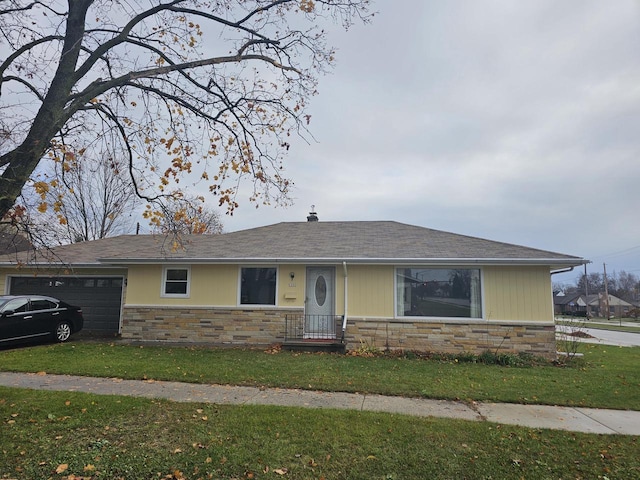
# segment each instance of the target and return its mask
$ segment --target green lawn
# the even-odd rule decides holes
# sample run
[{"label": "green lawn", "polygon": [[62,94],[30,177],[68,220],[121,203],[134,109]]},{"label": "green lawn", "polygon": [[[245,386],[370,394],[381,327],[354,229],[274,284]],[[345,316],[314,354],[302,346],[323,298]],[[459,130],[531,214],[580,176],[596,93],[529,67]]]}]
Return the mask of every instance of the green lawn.
[{"label": "green lawn", "polygon": [[505,426],[488,423],[364,412],[257,406],[227,406],[200,404],[181,404],[135,398],[0,388],[0,479],[121,480],[158,479],[394,479],[635,479],[640,477],[639,437],[612,435],[594,435]]},{"label": "green lawn", "polygon": [[271,354],[259,350],[137,346],[118,343],[80,341],[66,344],[47,345],[0,351],[0,369],[10,371],[39,372],[115,377],[130,379],[149,379],[207,383],[284,387],[333,391],[361,392],[444,399],[547,404],[640,410],[640,348],[605,347],[585,344],[580,347],[585,357],[567,368],[548,364],[528,367],[510,367],[443,360],[431,360],[390,357],[367,358],[334,354],[314,354],[282,352]]},{"label": "green lawn", "polygon": [[[584,434],[446,419],[420,418],[381,413],[258,406],[238,406],[174,403],[169,401],[65,392],[36,391],[0,387],[0,478],[80,480],[121,479],[332,479],[631,479],[640,478],[640,437]],[[583,345],[584,359],[568,367],[548,365],[510,367],[418,358],[364,357],[322,354],[267,353],[257,350],[133,346],[124,344],[81,341],[0,351],[0,370],[40,372],[233,384],[275,386],[471,400],[509,401],[640,409],[640,348],[621,348]]]}]

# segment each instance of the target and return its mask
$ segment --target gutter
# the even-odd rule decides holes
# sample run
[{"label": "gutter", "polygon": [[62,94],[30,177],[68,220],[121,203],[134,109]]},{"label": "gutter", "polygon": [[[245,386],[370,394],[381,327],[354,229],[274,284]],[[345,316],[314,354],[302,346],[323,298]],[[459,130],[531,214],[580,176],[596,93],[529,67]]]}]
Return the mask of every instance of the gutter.
[{"label": "gutter", "polygon": [[574,270],[574,266],[565,269],[559,270],[558,270],[550,272],[551,275],[557,274],[570,272]]},{"label": "gutter", "polygon": [[47,262],[37,263],[26,263],[22,264],[18,263],[0,262],[0,268],[13,268],[25,270],[29,273],[29,269],[58,269],[63,268],[71,270],[81,268],[89,268],[98,270],[113,269],[126,269],[130,263],[118,263],[112,264],[102,263],[69,263],[65,262],[53,263]]},{"label": "gutter", "polygon": [[[569,265],[577,266],[589,263],[589,261],[579,257],[571,258],[367,258],[351,258],[347,261],[356,264],[391,264],[399,266],[406,265],[450,265],[457,266],[480,265],[543,265],[565,267]],[[291,264],[295,263],[318,264],[339,264],[345,262],[344,258],[318,257],[292,257],[288,258],[268,257],[169,257],[163,258],[97,258],[99,263],[113,265],[150,264],[164,263],[169,264],[199,263],[218,264],[236,263],[241,264]]]}]

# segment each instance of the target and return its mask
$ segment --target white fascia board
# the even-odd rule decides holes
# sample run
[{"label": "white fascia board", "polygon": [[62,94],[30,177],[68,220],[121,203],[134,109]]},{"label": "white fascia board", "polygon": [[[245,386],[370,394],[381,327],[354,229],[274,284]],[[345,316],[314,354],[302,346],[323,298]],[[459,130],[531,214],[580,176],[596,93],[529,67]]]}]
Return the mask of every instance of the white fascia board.
[{"label": "white fascia board", "polygon": [[583,265],[589,261],[579,258],[573,259],[517,258],[383,258],[346,258],[342,257],[328,258],[324,257],[282,258],[191,258],[184,257],[180,258],[132,259],[98,259],[102,264],[119,265],[148,264],[280,264],[341,264],[345,261],[349,264],[369,264],[416,265],[512,265],[516,266],[523,265],[541,265],[559,267],[567,267]]}]

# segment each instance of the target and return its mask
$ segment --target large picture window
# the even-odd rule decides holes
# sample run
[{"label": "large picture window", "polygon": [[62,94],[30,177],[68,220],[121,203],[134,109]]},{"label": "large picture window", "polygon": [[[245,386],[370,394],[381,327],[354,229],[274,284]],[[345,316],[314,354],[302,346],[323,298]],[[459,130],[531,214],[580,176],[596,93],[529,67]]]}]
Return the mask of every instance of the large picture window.
[{"label": "large picture window", "polygon": [[189,297],[189,276],[190,272],[189,268],[183,267],[169,267],[164,268],[162,297]]},{"label": "large picture window", "polygon": [[396,312],[398,316],[442,317],[482,318],[480,269],[415,268],[397,268],[396,273],[397,303]]},{"label": "large picture window", "polygon": [[276,305],[276,285],[277,269],[274,267],[266,268],[241,268],[241,283],[240,304],[265,305]]}]

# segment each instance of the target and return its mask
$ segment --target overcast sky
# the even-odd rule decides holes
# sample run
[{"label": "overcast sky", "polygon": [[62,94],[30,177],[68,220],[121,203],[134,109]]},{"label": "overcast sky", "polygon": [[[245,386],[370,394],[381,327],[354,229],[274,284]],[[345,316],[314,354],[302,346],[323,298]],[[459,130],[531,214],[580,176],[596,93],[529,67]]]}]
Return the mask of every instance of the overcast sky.
[{"label": "overcast sky", "polygon": [[[295,142],[287,160],[287,174],[295,180],[292,208],[254,207],[244,200],[232,218],[224,216],[225,232],[285,221],[304,221],[313,203],[321,221],[390,220],[581,256],[593,261],[588,271],[619,270],[640,274],[640,3],[636,0],[511,0],[380,0],[375,4],[376,16],[372,24],[332,34],[329,41],[339,48],[334,74],[320,79],[320,95],[311,102],[311,129],[318,143]],[[554,279],[572,281],[575,274]]]}]

